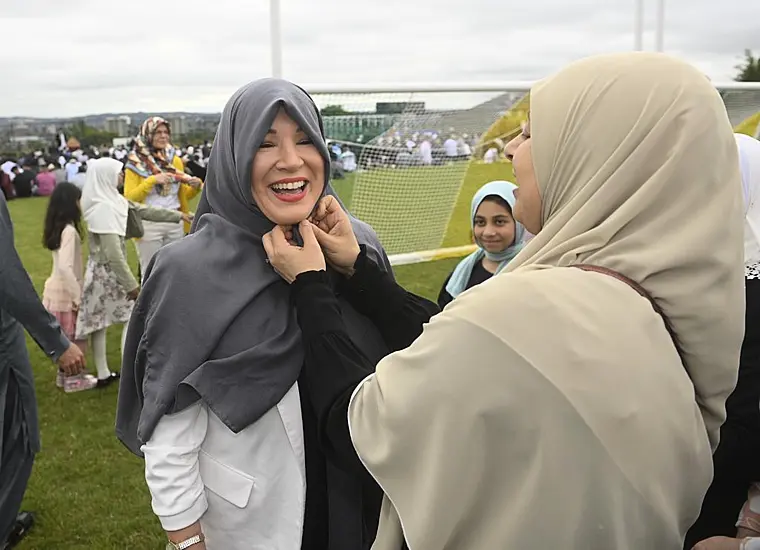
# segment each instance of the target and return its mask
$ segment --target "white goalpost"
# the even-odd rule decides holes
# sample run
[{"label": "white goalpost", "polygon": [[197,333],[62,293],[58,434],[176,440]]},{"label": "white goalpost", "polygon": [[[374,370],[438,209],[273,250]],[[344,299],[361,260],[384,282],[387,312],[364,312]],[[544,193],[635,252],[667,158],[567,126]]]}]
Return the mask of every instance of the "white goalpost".
[{"label": "white goalpost", "polygon": [[[334,152],[333,185],[355,215],[375,228],[394,265],[408,264],[462,256],[473,250],[468,223],[470,200],[477,188],[488,181],[499,179],[513,180],[511,166],[502,155],[503,144],[519,131],[529,109],[529,92],[533,82],[501,82],[465,83],[457,82],[354,84],[317,84],[304,86],[323,111],[326,133]],[[760,83],[719,82],[714,84],[721,93],[734,130],[760,138]]]}]

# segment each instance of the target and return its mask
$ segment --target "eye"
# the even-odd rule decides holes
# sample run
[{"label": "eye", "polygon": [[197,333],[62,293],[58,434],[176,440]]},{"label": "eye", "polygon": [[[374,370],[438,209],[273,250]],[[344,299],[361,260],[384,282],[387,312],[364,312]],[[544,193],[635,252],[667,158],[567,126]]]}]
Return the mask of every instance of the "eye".
[{"label": "eye", "polygon": [[272,142],[268,141],[264,141],[260,146],[261,149],[266,148],[271,148],[275,146]]},{"label": "eye", "polygon": [[297,142],[298,145],[313,145],[313,141],[310,138],[306,137]]}]

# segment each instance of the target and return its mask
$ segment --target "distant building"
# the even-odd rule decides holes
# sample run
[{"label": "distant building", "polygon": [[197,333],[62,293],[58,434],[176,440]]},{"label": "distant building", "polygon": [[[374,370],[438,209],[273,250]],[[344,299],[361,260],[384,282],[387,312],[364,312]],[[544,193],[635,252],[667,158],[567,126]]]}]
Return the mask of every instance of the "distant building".
[{"label": "distant building", "polygon": [[40,136],[36,136],[32,135],[33,136],[11,136],[9,141],[16,144],[25,145],[32,143],[42,142],[46,139]]},{"label": "distant building", "polygon": [[130,135],[131,120],[129,116],[122,115],[117,117],[110,117],[105,119],[105,130],[118,136],[121,137]]},{"label": "distant building", "polygon": [[171,127],[172,135],[177,136],[181,136],[189,132],[190,130],[187,118],[185,115],[179,115],[177,116],[172,116],[167,119]]},{"label": "distant building", "polygon": [[394,124],[394,116],[372,113],[362,113],[358,114],[329,116],[324,117],[324,125],[326,136],[330,139],[341,141],[357,142],[361,141],[365,142],[386,131]]}]

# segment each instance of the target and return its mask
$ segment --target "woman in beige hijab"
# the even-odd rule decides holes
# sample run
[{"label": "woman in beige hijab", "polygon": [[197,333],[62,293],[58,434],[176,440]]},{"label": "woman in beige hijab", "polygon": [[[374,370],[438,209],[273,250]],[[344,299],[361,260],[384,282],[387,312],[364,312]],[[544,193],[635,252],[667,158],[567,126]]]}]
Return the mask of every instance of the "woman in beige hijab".
[{"label": "woman in beige hijab", "polygon": [[[534,88],[531,95],[531,122],[522,136],[509,146],[519,187],[514,216],[535,236],[501,274],[462,294],[428,324],[413,345],[387,357],[356,388],[347,406],[350,436],[359,458],[386,494],[374,550],[399,550],[406,543],[411,550],[680,550],[711,479],[711,458],[725,414],[724,404],[736,381],[744,321],[742,194],[735,141],[722,101],[707,79],[693,67],[664,55],[638,53],[599,56],[577,62]],[[276,270],[287,273],[286,258],[292,256],[302,271],[321,267],[304,265],[314,251],[269,255]],[[338,357],[322,364],[326,379],[341,371],[346,363]],[[337,253],[316,233],[329,262]]]}]

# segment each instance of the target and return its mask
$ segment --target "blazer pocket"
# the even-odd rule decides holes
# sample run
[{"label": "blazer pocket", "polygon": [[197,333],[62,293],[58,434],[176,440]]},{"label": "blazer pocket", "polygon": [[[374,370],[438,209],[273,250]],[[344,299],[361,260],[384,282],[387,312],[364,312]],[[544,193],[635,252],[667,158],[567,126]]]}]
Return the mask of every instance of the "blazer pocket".
[{"label": "blazer pocket", "polygon": [[225,500],[242,509],[247,506],[256,480],[248,475],[222,463],[201,449],[199,455],[199,470],[204,486]]}]

